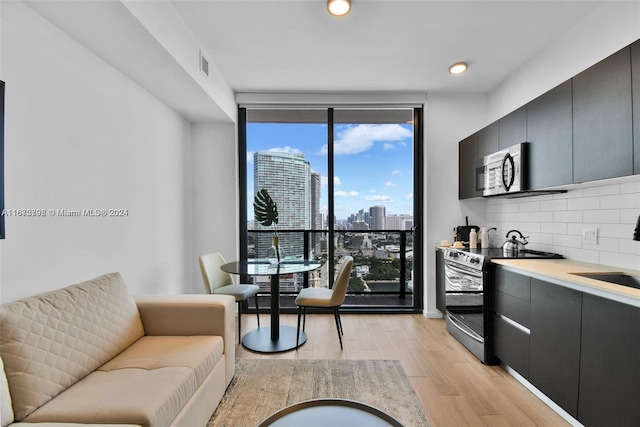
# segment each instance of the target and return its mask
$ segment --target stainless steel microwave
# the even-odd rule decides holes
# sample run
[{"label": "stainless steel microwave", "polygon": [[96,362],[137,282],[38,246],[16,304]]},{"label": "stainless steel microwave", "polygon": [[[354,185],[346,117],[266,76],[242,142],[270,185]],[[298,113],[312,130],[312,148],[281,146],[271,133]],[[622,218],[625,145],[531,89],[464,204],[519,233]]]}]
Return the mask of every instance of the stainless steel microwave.
[{"label": "stainless steel microwave", "polygon": [[484,157],[484,177],[483,196],[491,196],[503,194],[514,193],[527,190],[526,185],[526,171],[528,147],[528,143],[523,142]]}]

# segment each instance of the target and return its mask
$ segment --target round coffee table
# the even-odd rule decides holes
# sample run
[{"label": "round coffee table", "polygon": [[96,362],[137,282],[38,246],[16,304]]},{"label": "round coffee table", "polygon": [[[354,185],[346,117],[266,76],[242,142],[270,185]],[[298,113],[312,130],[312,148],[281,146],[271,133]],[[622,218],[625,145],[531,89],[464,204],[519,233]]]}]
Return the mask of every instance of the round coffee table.
[{"label": "round coffee table", "polygon": [[286,407],[276,412],[260,423],[258,427],[296,427],[303,426],[307,427],[328,426],[388,427],[404,427],[401,423],[388,414],[376,408],[357,401],[341,399],[314,399],[297,403]]}]

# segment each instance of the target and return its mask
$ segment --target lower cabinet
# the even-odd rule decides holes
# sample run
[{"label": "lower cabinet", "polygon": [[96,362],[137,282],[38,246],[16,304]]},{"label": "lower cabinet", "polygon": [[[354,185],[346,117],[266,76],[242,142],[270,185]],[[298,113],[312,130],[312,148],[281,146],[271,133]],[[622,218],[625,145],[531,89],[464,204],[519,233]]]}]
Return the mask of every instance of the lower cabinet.
[{"label": "lower cabinet", "polygon": [[529,381],[538,389],[576,419],[578,415],[578,388],[579,380],[582,296],[581,292],[532,278],[531,283],[531,323]]},{"label": "lower cabinet", "polygon": [[559,406],[585,426],[640,427],[640,308],[578,291],[561,285],[529,277],[497,266],[495,270],[494,291],[494,314],[492,318],[493,350],[496,357],[516,371]]},{"label": "lower cabinet", "polygon": [[635,307],[591,295],[585,294],[583,299],[579,399],[577,419],[586,426],[640,426],[640,308]]},{"label": "lower cabinet", "polygon": [[525,378],[529,378],[529,370],[530,338],[529,334],[530,318],[530,307],[531,281],[529,277],[522,275],[497,267],[495,271],[494,290],[494,314],[492,318],[493,338],[493,352],[496,357],[509,366]]}]

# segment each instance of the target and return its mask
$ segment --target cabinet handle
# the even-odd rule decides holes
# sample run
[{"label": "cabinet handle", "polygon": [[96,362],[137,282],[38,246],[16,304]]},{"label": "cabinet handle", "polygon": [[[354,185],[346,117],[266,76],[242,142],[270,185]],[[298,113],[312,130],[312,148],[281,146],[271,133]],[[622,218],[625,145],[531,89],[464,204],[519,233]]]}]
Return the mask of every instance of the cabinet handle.
[{"label": "cabinet handle", "polygon": [[528,335],[530,335],[530,329],[529,329],[524,326],[505,316],[501,314],[496,313],[497,317],[519,330],[527,334]]}]

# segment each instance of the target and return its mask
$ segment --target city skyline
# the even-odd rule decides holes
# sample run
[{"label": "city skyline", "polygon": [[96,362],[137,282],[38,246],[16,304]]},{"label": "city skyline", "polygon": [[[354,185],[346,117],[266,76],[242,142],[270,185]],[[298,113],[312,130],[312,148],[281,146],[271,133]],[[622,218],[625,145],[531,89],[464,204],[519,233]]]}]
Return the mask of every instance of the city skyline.
[{"label": "city skyline", "polygon": [[[378,205],[384,206],[389,214],[413,215],[413,133],[411,124],[335,124],[334,165],[334,210],[336,220],[345,220],[358,211]],[[262,151],[302,155],[310,165],[311,172],[319,174],[321,183],[320,204],[315,210],[327,218],[328,210],[328,196],[327,125],[315,123],[247,123],[247,171],[253,170],[254,153]],[[256,192],[260,190],[248,176],[247,183],[247,201],[250,208]],[[251,207],[247,213],[249,221],[254,218]]]}]

